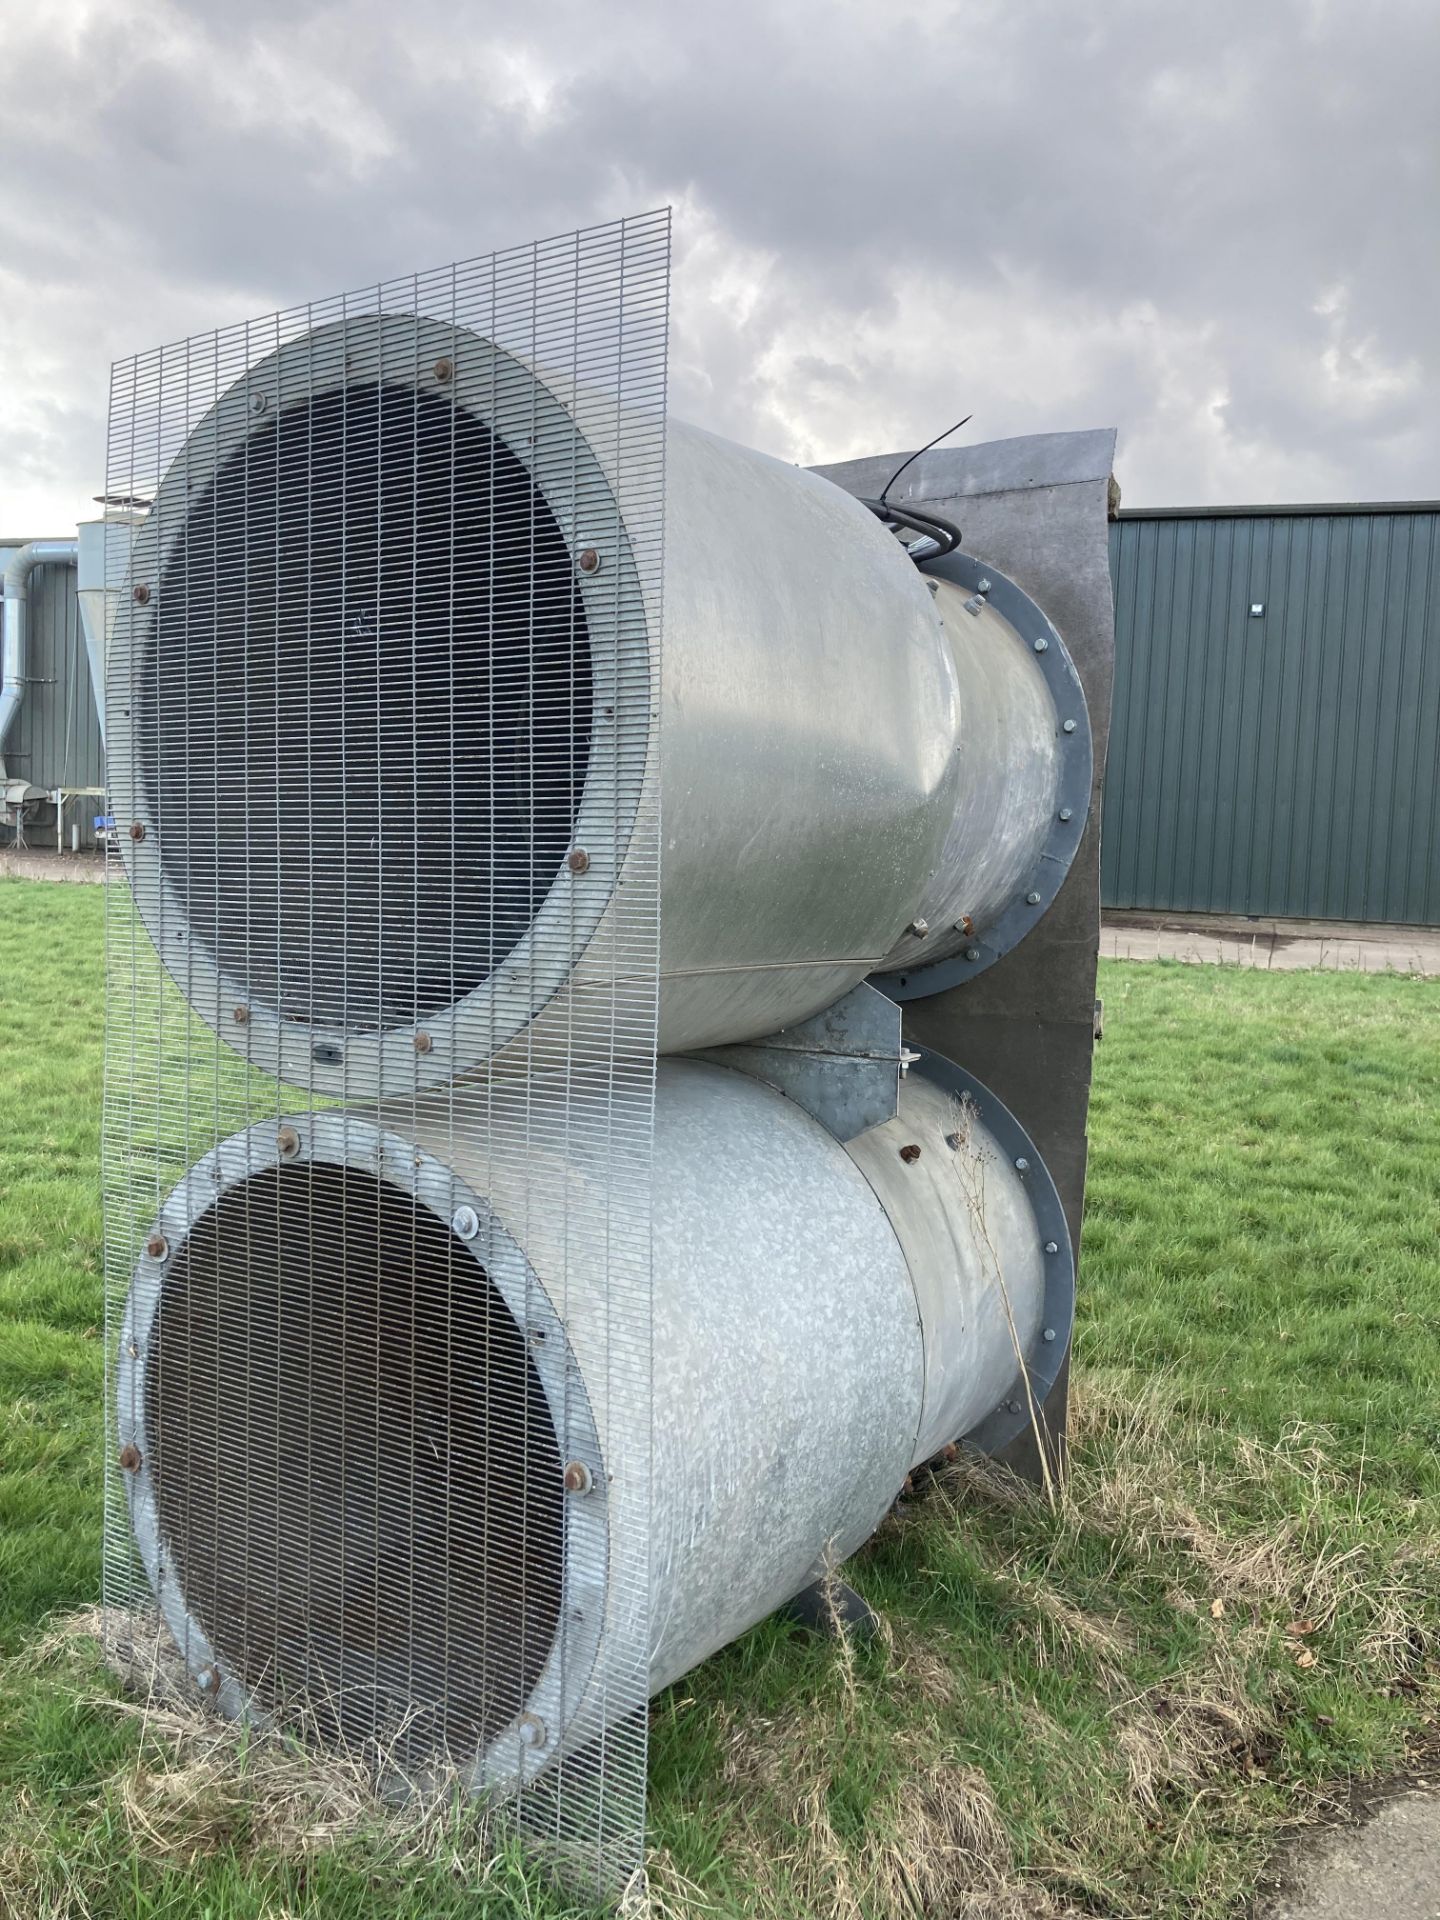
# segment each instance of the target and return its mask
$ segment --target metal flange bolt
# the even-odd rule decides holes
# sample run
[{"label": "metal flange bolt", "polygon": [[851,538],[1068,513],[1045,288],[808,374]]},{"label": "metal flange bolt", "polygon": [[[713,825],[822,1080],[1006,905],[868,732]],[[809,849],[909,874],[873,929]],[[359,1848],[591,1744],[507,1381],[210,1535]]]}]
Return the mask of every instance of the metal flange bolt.
[{"label": "metal flange bolt", "polygon": [[413,1046],[416,1054],[427,1054],[431,1052],[433,1047],[432,1035],[422,1030],[416,1032],[413,1038]]},{"label": "metal flange bolt", "polygon": [[579,875],[586,873],[590,865],[590,857],[587,851],[581,847],[576,847],[568,854],[566,862],[567,868],[572,874]]},{"label": "metal flange bolt", "polygon": [[151,598],[151,589],[147,584],[139,583],[132,590],[132,598],[135,603],[142,606],[148,604]]},{"label": "metal flange bolt", "polygon": [[599,551],[592,547],[587,547],[579,553],[577,563],[580,571],[584,574],[592,576],[601,569],[601,557]]},{"label": "metal flange bolt", "polygon": [[454,374],[454,364],[451,359],[443,357],[436,360],[433,367],[434,376],[438,382],[445,384],[452,381]]},{"label": "metal flange bolt", "polygon": [[589,1494],[593,1485],[593,1478],[589,1468],[581,1461],[573,1460],[566,1463],[563,1475],[563,1485],[567,1493],[579,1495]]},{"label": "metal flange bolt", "polygon": [[124,1445],[120,1450],[118,1457],[119,1464],[124,1471],[132,1473],[137,1472],[142,1463],[142,1455],[138,1448],[133,1443]]},{"label": "metal flange bolt", "polygon": [[292,1127],[286,1126],[279,1129],[276,1136],[276,1148],[282,1159],[293,1159],[300,1150],[300,1138],[298,1132]]},{"label": "metal flange bolt", "polygon": [[533,1750],[545,1744],[548,1736],[544,1721],[537,1715],[528,1712],[520,1715],[516,1722],[516,1731],[521,1744]]},{"label": "metal flange bolt", "polygon": [[167,1241],[163,1234],[155,1232],[147,1240],[145,1250],[148,1256],[157,1261],[163,1261],[168,1258],[170,1249]]}]

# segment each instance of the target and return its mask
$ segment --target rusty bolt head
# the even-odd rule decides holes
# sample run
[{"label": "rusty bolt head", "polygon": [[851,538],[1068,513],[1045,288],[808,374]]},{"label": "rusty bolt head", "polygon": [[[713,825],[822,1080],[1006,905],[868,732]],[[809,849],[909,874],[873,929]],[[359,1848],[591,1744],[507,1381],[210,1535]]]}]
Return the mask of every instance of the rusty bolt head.
[{"label": "rusty bolt head", "polygon": [[145,1250],[148,1256],[158,1261],[167,1259],[169,1252],[168,1242],[162,1233],[154,1232],[147,1240]]},{"label": "rusty bolt head", "polygon": [[574,874],[580,875],[588,871],[590,864],[590,856],[584,848],[576,847],[568,854],[566,863],[569,870]]},{"label": "rusty bolt head", "polygon": [[295,1127],[283,1126],[276,1133],[276,1147],[282,1158],[293,1158],[300,1150],[300,1139]]},{"label": "rusty bolt head", "polygon": [[232,1012],[232,1018],[235,1024],[244,1025],[248,1023],[250,1018],[250,1011],[246,1005],[236,1005]]},{"label": "rusty bolt head", "polygon": [[151,598],[151,589],[147,584],[139,583],[132,590],[132,598],[135,603],[142,606],[148,604]]},{"label": "rusty bolt head", "polygon": [[218,1691],[220,1676],[217,1668],[212,1665],[203,1669],[195,1676],[197,1687],[204,1692],[213,1694]]},{"label": "rusty bolt head", "polygon": [[121,1468],[127,1472],[133,1473],[139,1469],[142,1463],[142,1456],[139,1449],[132,1443],[128,1443],[120,1449],[118,1457]]},{"label": "rusty bolt head", "polygon": [[436,360],[433,369],[435,378],[442,383],[449,383],[454,377],[454,362],[449,358],[443,357]]},{"label": "rusty bolt head", "polygon": [[413,1040],[414,1051],[418,1054],[427,1054],[433,1050],[433,1040],[429,1033],[421,1030],[415,1033]]},{"label": "rusty bolt head", "polygon": [[912,1164],[921,1157],[921,1147],[917,1144],[912,1143],[901,1147],[898,1152],[901,1160],[907,1164]]},{"label": "rusty bolt head", "polygon": [[908,931],[912,936],[923,937],[929,933],[929,923],[922,917],[918,917],[910,923]]},{"label": "rusty bolt head", "polygon": [[146,835],[146,829],[142,821],[133,821],[129,828],[129,837],[136,842],[144,841]]},{"label": "rusty bolt head", "polygon": [[517,1734],[522,1744],[532,1749],[541,1747],[545,1744],[547,1737],[546,1725],[540,1717],[532,1713],[521,1713],[516,1722]]},{"label": "rusty bolt head", "polygon": [[580,571],[587,575],[595,575],[601,568],[601,557],[597,549],[589,546],[581,551],[578,557],[578,566]]},{"label": "rusty bolt head", "polygon": [[591,1490],[593,1483],[591,1472],[583,1462],[573,1460],[566,1463],[563,1476],[563,1484],[566,1492],[573,1494],[586,1494]]}]

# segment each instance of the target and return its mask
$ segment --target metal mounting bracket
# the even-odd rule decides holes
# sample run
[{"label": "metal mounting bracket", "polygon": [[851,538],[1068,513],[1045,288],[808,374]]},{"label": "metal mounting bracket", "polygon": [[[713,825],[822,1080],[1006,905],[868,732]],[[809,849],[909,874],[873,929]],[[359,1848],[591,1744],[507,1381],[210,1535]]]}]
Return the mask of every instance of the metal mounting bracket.
[{"label": "metal mounting bracket", "polygon": [[902,1043],[900,1009],[888,996],[863,982],[824,1012],[759,1040],[697,1051],[692,1057],[740,1071],[785,1093],[843,1143],[897,1116],[899,1077],[918,1055]]}]

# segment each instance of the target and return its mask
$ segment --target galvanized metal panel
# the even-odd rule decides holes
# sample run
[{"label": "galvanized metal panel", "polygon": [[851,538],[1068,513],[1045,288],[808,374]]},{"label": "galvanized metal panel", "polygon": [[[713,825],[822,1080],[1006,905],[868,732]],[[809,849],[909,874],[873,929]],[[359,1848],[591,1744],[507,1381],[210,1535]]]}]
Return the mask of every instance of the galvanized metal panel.
[{"label": "galvanized metal panel", "polygon": [[[6,747],[5,762],[10,774],[48,792],[56,788],[104,787],[105,779],[103,746],[78,608],[75,568],[45,563],[33,571],[29,590],[30,665],[28,683]],[[66,809],[67,846],[70,822],[79,823],[83,847],[95,846],[94,816],[104,809],[98,800],[73,801]],[[37,803],[25,837],[34,846],[54,846],[53,805]],[[0,546],[0,569],[7,563],[22,542]]]},{"label": "galvanized metal panel", "polygon": [[1440,922],[1440,510],[1425,509],[1122,516],[1110,529],[1116,616],[1115,706],[1104,818],[1103,896],[1106,906],[1422,924]]}]

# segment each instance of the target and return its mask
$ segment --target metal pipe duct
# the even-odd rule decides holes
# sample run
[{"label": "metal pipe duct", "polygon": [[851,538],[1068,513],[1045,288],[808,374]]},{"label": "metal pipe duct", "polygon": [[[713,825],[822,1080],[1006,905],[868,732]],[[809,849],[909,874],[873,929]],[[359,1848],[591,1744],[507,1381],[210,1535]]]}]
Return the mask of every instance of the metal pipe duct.
[{"label": "metal pipe duct", "polygon": [[439,1085],[486,1063],[523,1033],[527,1065],[566,1044],[578,1006],[612,978],[613,912],[644,769],[660,751],[664,828],[660,1048],[668,1053],[757,1037],[816,1013],[868,975],[962,952],[1032,892],[1037,865],[1061,878],[1080,831],[1054,839],[1054,805],[1079,741],[1061,730],[1085,712],[1077,685],[1040,669],[1063,665],[1060,637],[1020,595],[954,593],[921,574],[875,517],[831,483],[673,421],[666,437],[665,683],[651,685],[643,639],[659,613],[640,590],[615,418],[582,390],[558,396],[530,367],[463,328],[383,314],[316,329],[251,367],[187,437],[135,539],[113,641],[129,701],[108,716],[113,800],[135,898],[167,965],[196,1011],[253,1063],[321,1093],[361,1097]]},{"label": "metal pipe duct", "polygon": [[[962,1435],[996,1446],[1025,1423],[1025,1383],[1042,1399],[1068,1340],[1074,1271],[1054,1189],[1029,1143],[995,1099],[938,1056],[922,1055],[903,1083],[897,1117],[844,1146],[786,1097],[742,1073],[695,1061],[660,1062],[654,1162],[654,1410],[653,1433],[608,1415],[616,1357],[604,1308],[609,1169],[603,1151],[516,1081],[453,1116],[441,1096],[380,1109],[373,1119],[333,1110],[254,1127],[223,1142],[168,1197],[134,1273],[120,1346],[117,1408],[134,1535],[165,1616],[198,1682],[232,1714],[304,1711],[330,1739],[381,1747],[412,1774],[448,1754],[480,1788],[531,1775],[600,1732],[637,1661],[657,1690],[769,1613],[866,1540],[912,1467]],[[622,1524],[637,1501],[652,1512],[648,1569],[624,1563],[646,1531]],[[648,1579],[650,1632],[637,1648],[627,1612]],[[524,1128],[529,1170],[510,1168],[492,1149]]]},{"label": "metal pipe duct", "polygon": [[76,565],[77,545],[76,539],[35,540],[17,549],[4,569],[0,622],[0,718],[0,784],[7,778],[3,755],[23,697],[29,671],[28,611],[29,578],[35,567],[43,564]]}]

